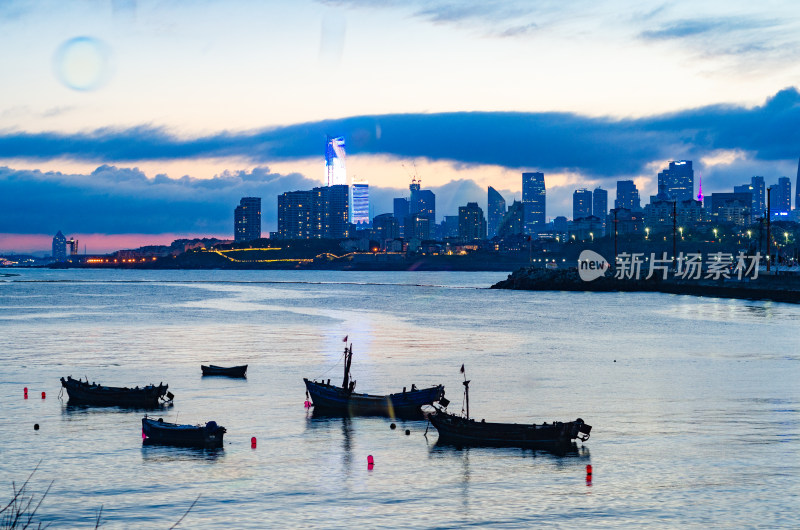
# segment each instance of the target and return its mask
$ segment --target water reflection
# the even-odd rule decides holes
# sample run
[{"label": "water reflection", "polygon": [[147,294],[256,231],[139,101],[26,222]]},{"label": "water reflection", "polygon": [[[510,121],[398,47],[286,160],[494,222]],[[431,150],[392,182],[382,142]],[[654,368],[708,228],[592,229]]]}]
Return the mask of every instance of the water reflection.
[{"label": "water reflection", "polygon": [[429,449],[429,456],[459,457],[467,458],[470,450],[475,451],[489,452],[501,456],[517,455],[526,458],[543,458],[559,465],[575,460],[583,464],[590,460],[590,452],[588,447],[581,445],[580,447],[574,442],[567,445],[535,448],[495,447],[464,447],[439,440]]},{"label": "water reflection", "polygon": [[205,448],[183,447],[164,445],[149,442],[143,441],[141,450],[143,459],[145,463],[206,460],[204,461],[214,462],[224,456],[224,448]]},{"label": "water reflection", "polygon": [[91,413],[98,413],[102,414],[113,413],[137,413],[141,415],[157,413],[161,411],[165,411],[173,407],[174,403],[161,404],[155,407],[141,408],[143,407],[130,407],[118,405],[104,405],[78,404],[69,402],[65,403],[62,402],[61,412],[64,418],[69,419],[86,416]]}]

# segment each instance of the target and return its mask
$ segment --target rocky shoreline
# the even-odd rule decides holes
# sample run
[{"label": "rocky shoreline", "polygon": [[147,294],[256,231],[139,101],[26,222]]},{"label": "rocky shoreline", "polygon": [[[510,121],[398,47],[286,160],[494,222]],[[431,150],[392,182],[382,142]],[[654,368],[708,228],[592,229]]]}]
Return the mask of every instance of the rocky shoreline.
[{"label": "rocky shoreline", "polygon": [[800,303],[800,276],[794,275],[763,275],[754,280],[733,278],[716,280],[706,279],[693,280],[652,278],[648,280],[615,279],[610,273],[603,277],[587,282],[580,279],[577,269],[566,269],[550,270],[539,268],[527,267],[516,270],[506,279],[490,287],[494,289],[505,289],[539,291],[626,292],[657,292],[675,294],[756,300],[770,300],[778,302]]}]

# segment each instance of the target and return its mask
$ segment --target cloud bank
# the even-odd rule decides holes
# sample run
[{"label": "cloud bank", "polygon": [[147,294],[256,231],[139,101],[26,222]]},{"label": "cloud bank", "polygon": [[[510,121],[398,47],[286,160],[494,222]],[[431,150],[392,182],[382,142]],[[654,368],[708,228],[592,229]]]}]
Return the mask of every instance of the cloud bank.
[{"label": "cloud bank", "polygon": [[243,157],[257,164],[320,157],[327,134],[346,135],[350,155],[366,154],[448,161],[459,164],[483,164],[514,168],[530,168],[551,172],[575,172],[590,178],[609,179],[643,174],[651,161],[682,158],[695,159],[715,150],[739,150],[749,153],[754,160],[773,161],[794,159],[800,150],[800,93],[794,88],[787,88],[768,98],[764,104],[753,108],[722,104],[636,119],[595,118],[571,113],[470,112],[360,116],[244,132],[225,132],[197,138],[185,138],[172,134],[165,129],[146,126],[127,129],[102,129],[79,134],[7,132],[0,134],[0,158],[40,160],[62,158],[103,163],[122,163],[151,160]]}]

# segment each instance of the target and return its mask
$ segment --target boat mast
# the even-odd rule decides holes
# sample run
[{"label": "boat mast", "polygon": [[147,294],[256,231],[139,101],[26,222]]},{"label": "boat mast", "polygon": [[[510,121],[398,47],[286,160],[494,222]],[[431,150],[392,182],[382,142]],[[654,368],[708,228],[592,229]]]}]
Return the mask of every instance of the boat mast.
[{"label": "boat mast", "polygon": [[344,376],[342,386],[343,389],[348,389],[349,385],[349,378],[352,359],[352,342],[349,347],[345,346],[344,356],[345,354],[344,365]]},{"label": "boat mast", "polygon": [[464,401],[466,409],[466,419],[469,420],[469,385],[470,381],[466,379],[465,369],[462,363],[461,372],[464,375],[464,379],[463,384],[465,388],[464,393]]}]

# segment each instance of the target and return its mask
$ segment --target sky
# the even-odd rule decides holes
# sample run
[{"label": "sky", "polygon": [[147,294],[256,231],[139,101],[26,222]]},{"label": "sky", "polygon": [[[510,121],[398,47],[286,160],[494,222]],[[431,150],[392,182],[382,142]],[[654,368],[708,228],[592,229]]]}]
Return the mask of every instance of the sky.
[{"label": "sky", "polygon": [[348,176],[369,180],[373,215],[391,211],[393,197],[406,196],[412,176],[437,194],[437,221],[471,200],[486,208],[486,186],[493,186],[510,202],[521,197],[521,172],[544,171],[547,187],[547,217],[570,216],[573,190],[600,186],[614,193],[617,180],[634,179],[644,200],[656,192],[656,175],[670,160],[691,159],[705,192],[727,191],[759,174],[770,184],[796,175],[800,150],[800,5],[792,1],[659,2],[612,0],[605,2],[388,0],[175,2],[130,0],[57,2],[4,0],[0,10],[0,252],[46,251],[56,231],[79,239],[88,252],[103,252],[186,237],[232,237],[233,210],[241,196],[261,196],[264,232],[276,230],[277,194],[323,184],[325,135],[346,136]]}]

